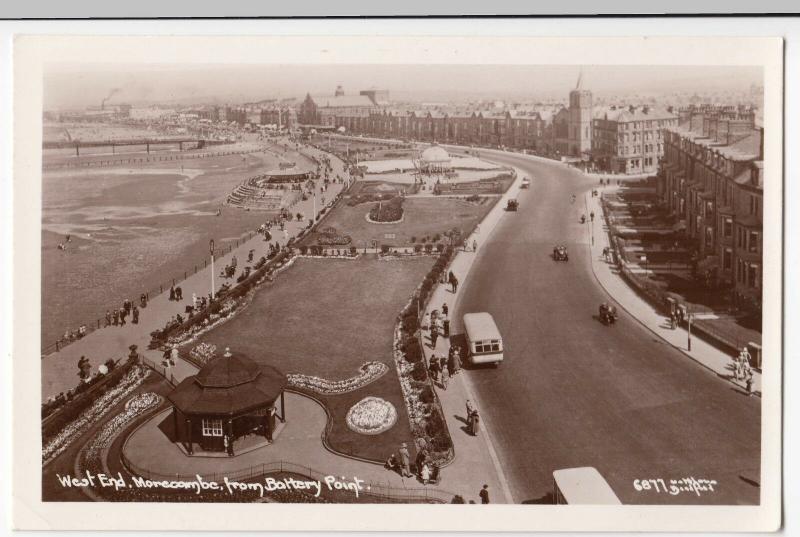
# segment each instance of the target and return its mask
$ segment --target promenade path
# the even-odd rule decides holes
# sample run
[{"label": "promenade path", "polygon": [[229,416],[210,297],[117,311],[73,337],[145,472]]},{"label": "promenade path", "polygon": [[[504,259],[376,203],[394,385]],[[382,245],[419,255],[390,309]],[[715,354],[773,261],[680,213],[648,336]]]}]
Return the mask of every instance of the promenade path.
[{"label": "promenade path", "polygon": [[[162,358],[160,351],[146,350],[151,339],[150,333],[165,326],[177,314],[185,315],[185,307],[191,303],[193,292],[199,297],[209,294],[211,285],[211,266],[206,267],[177,284],[182,288],[183,300],[179,302],[169,301],[167,292],[151,297],[146,308],[140,310],[139,324],[130,323],[130,315],[126,326],[112,326],[93,331],[83,338],[67,345],[59,351],[43,357],[41,361],[42,401],[76,386],[79,381],[77,363],[81,356],[88,358],[94,373],[97,367],[110,358],[118,359],[128,356],[130,345],[135,344],[142,355],[158,364]],[[238,247],[215,259],[215,285],[218,289],[225,282],[236,285],[236,278],[250,263],[246,262],[248,251],[254,249],[254,261],[267,253],[269,244],[258,233],[252,239],[241,241]],[[307,218],[302,221],[287,222],[285,234],[278,229],[272,229],[272,243],[277,241],[283,246],[288,239],[298,234],[307,224]],[[194,372],[193,366],[181,360],[169,373],[178,381]],[[219,277],[219,273],[235,254],[238,261],[237,271],[233,278],[225,279]],[[313,211],[314,200],[310,198],[305,201],[301,201],[292,208],[292,213],[299,212],[309,216]],[[331,155],[332,176],[340,175],[347,180],[349,175],[340,160]],[[346,180],[344,184],[332,183],[325,194],[327,200],[333,199],[347,184]],[[316,157],[324,153],[314,148],[304,147],[303,152]],[[317,213],[322,207],[320,203],[316,204]],[[231,207],[224,210],[239,210]],[[126,297],[120,297],[119,303]]]},{"label": "promenade path", "polygon": [[[697,336],[692,336],[691,350],[688,349],[688,337],[687,330],[681,327],[671,330],[668,318],[660,313],[623,280],[613,262],[605,260],[602,254],[603,248],[610,247],[607,222],[600,201],[600,196],[593,197],[587,191],[586,198],[587,213],[593,212],[603,218],[596,218],[594,222],[587,221],[587,232],[590,238],[591,250],[591,264],[594,274],[601,285],[614,300],[637,320],[659,337],[689,357],[716,373],[720,378],[728,380],[744,390],[746,383],[733,377],[733,360],[731,356]],[[755,395],[761,395],[762,374],[754,370],[753,389]],[[613,192],[618,189],[617,185],[601,188],[601,193]]]}]

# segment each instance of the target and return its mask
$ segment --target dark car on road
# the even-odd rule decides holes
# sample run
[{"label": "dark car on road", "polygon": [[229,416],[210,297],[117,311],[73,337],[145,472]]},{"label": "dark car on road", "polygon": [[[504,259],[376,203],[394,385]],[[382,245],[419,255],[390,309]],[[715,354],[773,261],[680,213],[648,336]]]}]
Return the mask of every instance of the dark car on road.
[{"label": "dark car on road", "polygon": [[517,211],[518,207],[518,201],[515,199],[509,199],[507,203],[506,211]]}]

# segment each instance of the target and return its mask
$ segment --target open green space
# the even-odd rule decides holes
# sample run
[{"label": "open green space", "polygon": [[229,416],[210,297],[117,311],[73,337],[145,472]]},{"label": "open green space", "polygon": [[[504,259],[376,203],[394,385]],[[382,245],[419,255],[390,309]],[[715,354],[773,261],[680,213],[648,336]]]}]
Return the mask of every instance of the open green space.
[{"label": "open green space", "polygon": [[[443,235],[447,230],[460,229],[463,236],[467,236],[491,208],[496,199],[483,197],[474,202],[458,198],[442,197],[408,197],[403,204],[404,220],[396,224],[378,224],[368,222],[365,217],[376,203],[370,202],[352,206],[340,202],[324,220],[324,225],[335,228],[339,232],[352,237],[351,245],[360,248],[371,245],[373,240],[379,244],[397,247],[411,246],[423,242],[445,242]],[[320,235],[316,232],[312,232],[304,238],[303,245],[315,245]]]},{"label": "open green space", "polygon": [[[419,257],[388,261],[378,259],[374,256],[363,256],[355,260],[297,259],[292,267],[257,292],[250,305],[230,321],[205,334],[197,343],[205,342],[246,354],[259,363],[272,365],[285,373],[298,373],[317,376],[331,380],[340,380],[354,376],[361,365],[368,361],[380,361],[389,366],[389,372],[370,384],[350,393],[326,396],[313,394],[328,410],[330,414],[327,442],[335,451],[382,463],[401,442],[412,441],[408,417],[396,370],[392,349],[394,328],[398,315],[432,265],[433,257]],[[378,396],[392,403],[399,414],[397,423],[385,433],[367,436],[353,432],[346,426],[345,417],[350,407],[367,396]],[[289,421],[293,418],[289,408],[287,414]]]}]

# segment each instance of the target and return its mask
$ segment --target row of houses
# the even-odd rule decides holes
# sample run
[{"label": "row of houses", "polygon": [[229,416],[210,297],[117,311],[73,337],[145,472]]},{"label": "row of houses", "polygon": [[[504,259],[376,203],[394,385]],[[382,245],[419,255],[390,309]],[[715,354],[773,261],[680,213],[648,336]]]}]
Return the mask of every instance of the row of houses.
[{"label": "row of houses", "polygon": [[365,89],[358,95],[345,95],[340,86],[333,96],[307,96],[300,106],[298,116],[300,123],[335,128],[343,127],[353,133],[413,140],[481,146],[508,147],[551,157],[586,161],[594,168],[624,174],[655,173],[663,150],[662,129],[677,124],[679,116],[670,109],[659,109],[647,106],[633,107],[593,107],[592,91],[582,88],[580,79],[569,95],[569,105],[555,108],[535,107],[530,108],[475,110],[461,108],[417,109],[394,107],[388,104],[388,92]]},{"label": "row of houses", "polygon": [[677,219],[676,227],[683,228],[696,247],[698,273],[705,275],[709,282],[731,290],[736,300],[760,309],[763,272],[762,262],[763,246],[763,128],[756,127],[752,113],[729,107],[695,111],[678,124],[663,130],[664,156],[658,178],[658,192],[664,204]]}]

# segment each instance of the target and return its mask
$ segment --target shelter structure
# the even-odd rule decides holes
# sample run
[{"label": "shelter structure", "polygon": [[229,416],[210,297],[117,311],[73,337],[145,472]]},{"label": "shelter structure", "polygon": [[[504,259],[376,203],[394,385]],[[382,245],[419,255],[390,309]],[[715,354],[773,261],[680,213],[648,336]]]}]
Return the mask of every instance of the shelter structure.
[{"label": "shelter structure", "polygon": [[446,173],[452,171],[452,161],[450,156],[446,150],[437,144],[435,144],[420,153],[419,164],[419,168],[424,173]]},{"label": "shelter structure", "polygon": [[245,356],[226,349],[225,355],[209,362],[196,375],[185,378],[167,397],[173,405],[174,440],[190,455],[217,452],[232,455],[239,451],[270,443],[280,422],[285,423],[284,389],[287,383],[287,377],[272,366],[261,366]]}]

